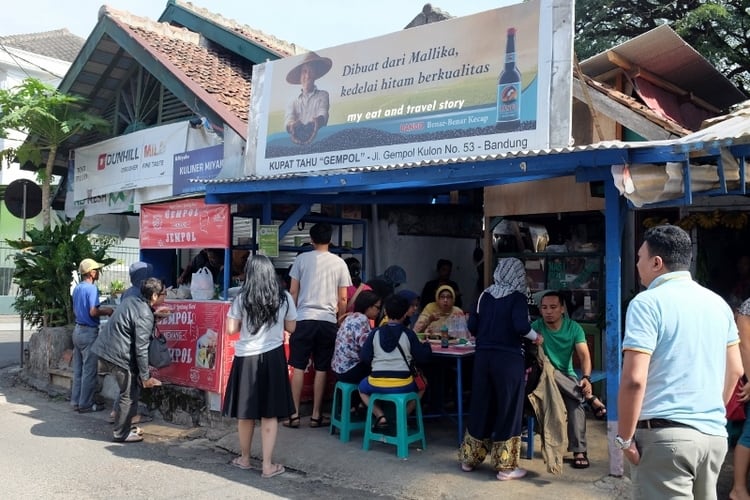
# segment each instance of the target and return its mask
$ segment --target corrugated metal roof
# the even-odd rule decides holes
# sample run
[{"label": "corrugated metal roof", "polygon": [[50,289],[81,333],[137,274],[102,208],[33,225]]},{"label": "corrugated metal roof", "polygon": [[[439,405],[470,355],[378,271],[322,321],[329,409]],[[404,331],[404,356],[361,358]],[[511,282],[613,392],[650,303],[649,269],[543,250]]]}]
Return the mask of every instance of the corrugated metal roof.
[{"label": "corrugated metal roof", "polygon": [[626,142],[616,141],[603,141],[593,144],[561,148],[555,148],[484,155],[458,157],[417,162],[394,163],[361,167],[354,167],[302,173],[279,174],[268,176],[259,176],[253,175],[242,177],[233,178],[200,180],[204,184],[229,184],[241,182],[287,180],[314,177],[339,176],[343,174],[357,174],[373,172],[392,171],[415,169],[430,167],[513,159],[535,158],[568,153],[583,152],[620,150],[641,147],[658,143],[668,144],[672,141]]},{"label": "corrugated metal roof", "polygon": [[608,53],[614,52],[636,65],[692,93],[720,109],[725,110],[736,103],[745,100],[746,96],[708,62],[705,58],[689,45],[669,26],[663,25],[581,62],[582,72],[595,78],[618,68],[608,57]]}]

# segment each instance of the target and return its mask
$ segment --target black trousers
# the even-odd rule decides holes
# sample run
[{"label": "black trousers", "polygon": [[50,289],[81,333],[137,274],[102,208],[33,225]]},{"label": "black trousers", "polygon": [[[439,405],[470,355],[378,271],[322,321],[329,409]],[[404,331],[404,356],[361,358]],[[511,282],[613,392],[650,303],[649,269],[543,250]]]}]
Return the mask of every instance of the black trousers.
[{"label": "black trousers", "polygon": [[137,376],[129,370],[116,365],[102,359],[101,362],[106,372],[112,374],[119,388],[119,396],[114,408],[115,414],[115,418],[113,430],[113,441],[123,441],[128,437],[132,424],[132,420],[137,412],[140,395],[140,386]]}]

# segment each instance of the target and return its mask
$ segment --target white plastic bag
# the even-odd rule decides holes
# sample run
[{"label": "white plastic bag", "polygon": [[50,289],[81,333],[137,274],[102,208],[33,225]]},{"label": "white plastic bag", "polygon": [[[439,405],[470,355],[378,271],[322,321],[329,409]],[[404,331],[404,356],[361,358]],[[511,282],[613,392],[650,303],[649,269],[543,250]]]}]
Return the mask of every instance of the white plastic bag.
[{"label": "white plastic bag", "polygon": [[213,276],[209,268],[204,267],[192,274],[192,277],[190,287],[190,292],[193,299],[198,300],[208,300],[214,298],[214,289]]}]

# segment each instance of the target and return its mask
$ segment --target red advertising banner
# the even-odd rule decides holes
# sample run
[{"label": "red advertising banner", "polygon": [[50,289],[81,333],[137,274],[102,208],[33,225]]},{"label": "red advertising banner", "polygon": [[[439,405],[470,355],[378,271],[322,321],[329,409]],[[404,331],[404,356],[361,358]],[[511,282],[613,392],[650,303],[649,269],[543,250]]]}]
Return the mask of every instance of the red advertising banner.
[{"label": "red advertising banner", "polygon": [[216,248],[227,248],[230,244],[230,227],[231,221],[229,205],[208,205],[202,198],[176,201],[151,205],[145,205],[141,207],[140,221],[140,248],[145,249]]},{"label": "red advertising banner", "polygon": [[165,368],[154,370],[154,375],[162,381],[209,391],[223,394],[234,354],[234,338],[230,341],[224,333],[226,316],[231,303],[219,301],[175,301],[166,301],[171,309],[171,314],[157,323],[158,331],[165,337],[172,356],[172,364]]}]

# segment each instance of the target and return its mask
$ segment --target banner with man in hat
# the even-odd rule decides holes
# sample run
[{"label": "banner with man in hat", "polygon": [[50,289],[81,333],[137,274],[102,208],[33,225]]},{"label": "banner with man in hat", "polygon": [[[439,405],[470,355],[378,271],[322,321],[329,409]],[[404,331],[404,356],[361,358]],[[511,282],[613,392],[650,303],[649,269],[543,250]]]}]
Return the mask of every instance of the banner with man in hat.
[{"label": "banner with man in hat", "polygon": [[[520,4],[404,30],[392,34],[264,63],[254,67],[245,162],[246,175],[273,175],[402,163],[550,148],[550,110],[561,110],[569,124],[570,104],[550,105],[552,66],[565,68],[563,54],[553,56],[553,40],[573,34],[560,27],[553,33],[551,0],[533,0]],[[501,74],[514,67],[514,120],[507,122],[499,88],[508,86]],[[554,123],[567,123],[556,115]]]}]

